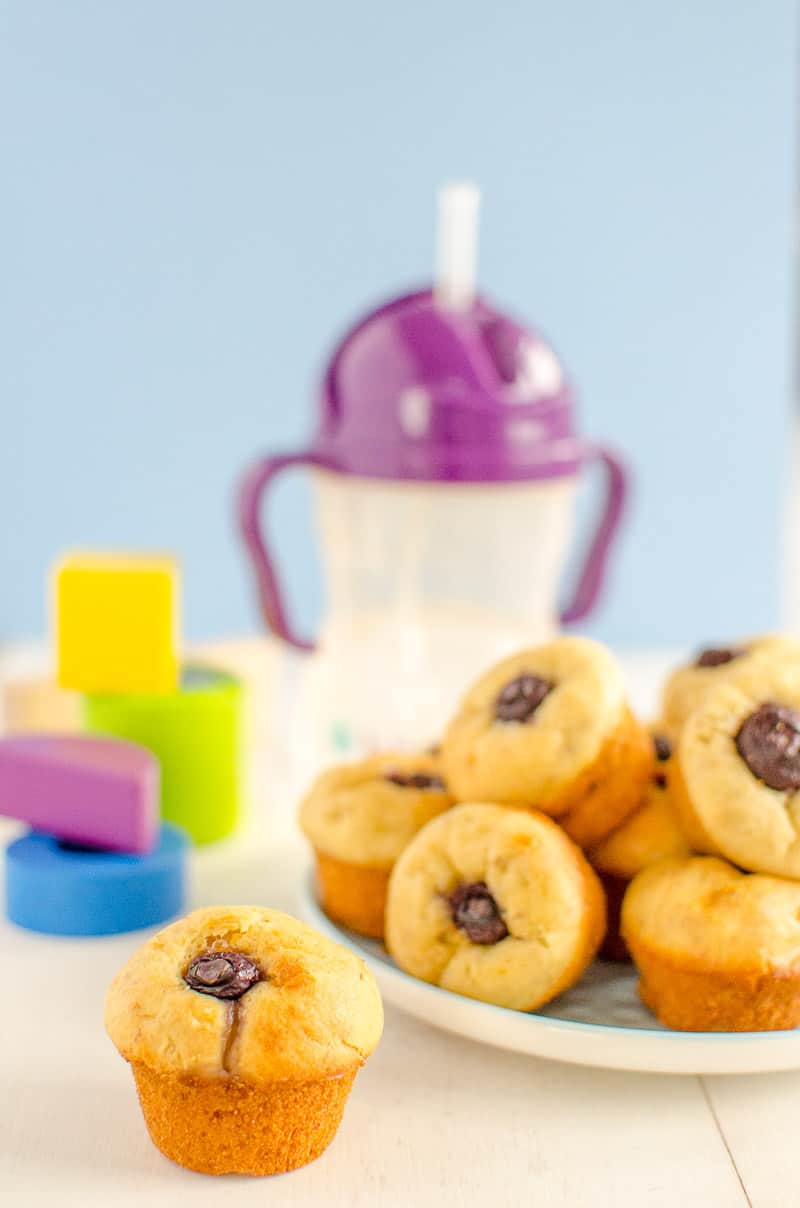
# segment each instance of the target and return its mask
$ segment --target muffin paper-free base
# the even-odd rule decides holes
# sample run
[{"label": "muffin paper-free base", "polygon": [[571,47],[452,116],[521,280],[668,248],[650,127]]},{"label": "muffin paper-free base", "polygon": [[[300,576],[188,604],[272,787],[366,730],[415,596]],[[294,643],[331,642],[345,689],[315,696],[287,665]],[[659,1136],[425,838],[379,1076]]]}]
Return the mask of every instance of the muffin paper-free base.
[{"label": "muffin paper-free base", "polygon": [[259,1176],[282,1173],[312,1162],[326,1149],[336,1134],[357,1071],[356,1067],[335,1077],[304,1081],[287,1081],[253,1085],[232,1077],[209,1080],[191,1079],[158,1072],[143,1064],[132,1065],[142,1110],[151,1139],[164,1155],[184,1167],[206,1174],[243,1174]]},{"label": "muffin paper-free base", "polygon": [[384,917],[390,871],[344,862],[316,850],[317,874],[321,902],[327,914],[336,921],[360,934],[376,939],[384,939]]}]

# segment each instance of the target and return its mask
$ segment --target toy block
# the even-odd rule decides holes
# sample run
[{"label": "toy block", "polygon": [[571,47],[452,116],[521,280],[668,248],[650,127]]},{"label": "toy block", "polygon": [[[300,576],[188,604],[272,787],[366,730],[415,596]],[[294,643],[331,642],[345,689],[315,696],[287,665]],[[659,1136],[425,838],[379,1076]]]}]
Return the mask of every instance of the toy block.
[{"label": "toy block", "polygon": [[184,668],[179,690],[172,694],[88,695],[84,696],[84,721],[87,732],[123,738],[148,748],[158,759],[161,766],[161,818],[181,825],[198,845],[228,836],[240,822],[244,793],[244,718],[242,685],[235,678],[216,669],[193,666]]},{"label": "toy block", "polygon": [[2,689],[2,728],[6,734],[20,734],[32,732],[65,733],[75,733],[81,729],[82,719],[81,699],[79,694],[60,688],[54,681],[45,679],[10,680]]},{"label": "toy block", "polygon": [[78,735],[27,735],[0,740],[0,815],[11,817],[72,843],[120,852],[145,853],[153,849],[158,829],[160,774],[158,762],[150,752],[129,742]]},{"label": "toy block", "polygon": [[177,641],[179,584],[177,563],[171,558],[158,556],[84,553],[72,553],[61,559],[54,571],[54,625],[56,641],[58,685],[83,693],[165,693],[176,690],[178,675]]},{"label": "toy block", "polygon": [[246,695],[245,709],[248,743],[263,748],[275,738],[275,714],[278,704],[282,657],[280,644],[269,635],[254,635],[245,637],[221,639],[192,645],[187,654],[187,661],[228,672],[242,683]]},{"label": "toy block", "polygon": [[161,825],[154,850],[143,856],[85,849],[64,844],[51,835],[32,832],[9,844],[5,854],[6,911],[12,922],[24,928],[51,935],[74,936],[109,935],[162,924],[181,913],[185,907],[188,842],[181,830],[168,824]]}]

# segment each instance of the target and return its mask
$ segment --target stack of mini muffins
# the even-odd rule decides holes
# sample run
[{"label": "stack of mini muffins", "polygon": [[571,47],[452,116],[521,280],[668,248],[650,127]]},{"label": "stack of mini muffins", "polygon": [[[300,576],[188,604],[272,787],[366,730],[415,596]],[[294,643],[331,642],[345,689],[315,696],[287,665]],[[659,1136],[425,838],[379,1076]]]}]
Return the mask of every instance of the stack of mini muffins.
[{"label": "stack of mini muffins", "polygon": [[469,688],[437,747],[420,755],[388,753],[330,770],[317,780],[301,806],[300,824],[316,851],[320,902],[331,918],[364,935],[383,940],[397,964],[412,975],[464,995],[511,1008],[532,1011],[575,984],[598,953],[610,959],[633,959],[639,971],[641,997],[665,1025],[686,1030],[763,1030],[796,1027],[800,1017],[800,641],[776,635],[703,651],[691,665],[676,669],[664,687],[661,721],[648,728],[630,710],[620,668],[608,650],[591,640],[569,636],[505,659]]}]

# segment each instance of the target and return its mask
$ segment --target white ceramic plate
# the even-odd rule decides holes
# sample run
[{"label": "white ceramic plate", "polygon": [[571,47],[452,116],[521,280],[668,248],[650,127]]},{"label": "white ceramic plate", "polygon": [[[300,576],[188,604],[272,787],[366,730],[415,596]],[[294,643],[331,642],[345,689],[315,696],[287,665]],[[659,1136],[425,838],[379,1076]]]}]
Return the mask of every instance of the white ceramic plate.
[{"label": "white ceramic plate", "polygon": [[423,982],[399,970],[381,945],[337,926],[321,911],[315,896],[312,876],[303,885],[301,907],[306,920],[322,933],[356,951],[371,969],[387,1002],[436,1027],[486,1044],[530,1055],[590,1066],[632,1071],[684,1074],[740,1074],[800,1069],[800,1030],[756,1033],[690,1033],[663,1029],[640,1001],[636,992],[636,973],[627,966],[596,961],[578,985],[536,1013],[527,1014],[469,999]]}]

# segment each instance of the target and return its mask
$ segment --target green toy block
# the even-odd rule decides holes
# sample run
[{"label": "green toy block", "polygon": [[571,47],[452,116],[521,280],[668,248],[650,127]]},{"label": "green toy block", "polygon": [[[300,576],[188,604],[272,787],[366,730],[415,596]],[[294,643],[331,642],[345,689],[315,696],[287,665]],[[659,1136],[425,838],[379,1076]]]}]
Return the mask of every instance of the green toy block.
[{"label": "green toy block", "polygon": [[84,696],[84,725],[89,732],[125,738],[149,748],[161,761],[162,817],[184,828],[199,845],[231,835],[241,818],[244,792],[243,691],[240,681],[222,672],[196,665],[183,668],[178,691],[164,694],[96,694]]}]

